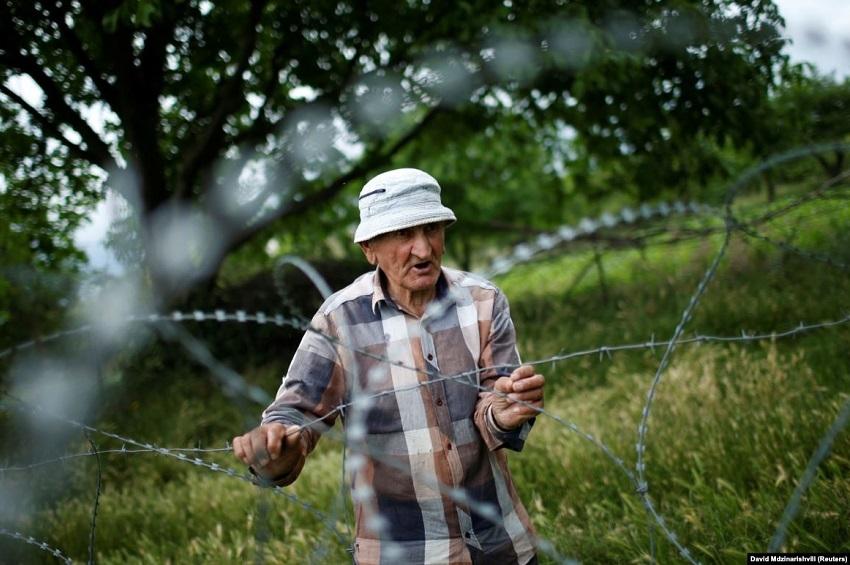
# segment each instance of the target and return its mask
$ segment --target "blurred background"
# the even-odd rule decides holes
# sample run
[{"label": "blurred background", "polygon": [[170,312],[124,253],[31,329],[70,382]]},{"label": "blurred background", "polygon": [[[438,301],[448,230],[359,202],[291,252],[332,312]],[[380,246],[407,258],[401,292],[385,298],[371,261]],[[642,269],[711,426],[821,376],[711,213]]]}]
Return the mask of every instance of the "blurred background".
[{"label": "blurred background", "polygon": [[[446,265],[492,275],[510,298],[524,359],[547,359],[548,410],[590,432],[633,468],[637,425],[663,349],[551,360],[581,350],[671,338],[712,259],[723,253],[683,336],[766,334],[837,320],[792,339],[681,347],[663,377],[647,438],[647,476],[656,506],[693,557],[705,562],[740,562],[748,551],[765,551],[813,455],[829,430],[830,454],[796,508],[781,548],[799,551],[850,551],[850,434],[846,428],[850,334],[847,327],[850,251],[850,4],[842,0],[442,1],[109,0],[101,1],[0,1],[0,534],[0,562],[52,562],[60,553],[75,560],[111,562],[346,562],[345,539],[352,519],[341,488],[341,437],[325,439],[291,493],[328,514],[324,520],[287,499],[163,453],[126,453],[130,446],[95,429],[157,446],[224,450],[229,439],[254,425],[278,385],[307,321],[323,299],[308,278],[281,258],[307,259],[335,290],[369,269],[351,238],[357,222],[357,195],[368,178],[393,167],[417,167],[435,175],[459,221],[447,231]],[[545,560],[668,562],[685,559],[644,509],[629,480],[593,444],[542,417],[527,450],[512,459],[512,470],[540,535],[556,548]],[[207,452],[203,461],[237,468],[226,452]]]}]

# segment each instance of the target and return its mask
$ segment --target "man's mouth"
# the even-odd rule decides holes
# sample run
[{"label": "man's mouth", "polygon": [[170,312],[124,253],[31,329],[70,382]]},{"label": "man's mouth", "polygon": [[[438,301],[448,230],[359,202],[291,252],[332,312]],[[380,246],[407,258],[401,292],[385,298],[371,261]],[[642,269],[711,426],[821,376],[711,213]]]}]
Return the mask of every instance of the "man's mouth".
[{"label": "man's mouth", "polygon": [[424,261],[422,262],[416,263],[413,265],[413,269],[420,272],[428,270],[431,266],[431,262],[429,261]]}]

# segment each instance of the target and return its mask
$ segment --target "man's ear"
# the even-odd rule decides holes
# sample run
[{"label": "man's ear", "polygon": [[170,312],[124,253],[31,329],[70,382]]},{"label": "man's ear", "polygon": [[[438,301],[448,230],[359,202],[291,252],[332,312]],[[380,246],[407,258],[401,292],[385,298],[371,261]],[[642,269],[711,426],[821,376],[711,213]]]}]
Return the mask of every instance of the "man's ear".
[{"label": "man's ear", "polygon": [[359,245],[365,256],[370,265],[375,265],[375,261],[374,252],[371,248],[369,244],[371,242],[367,241],[365,242],[360,242]]}]

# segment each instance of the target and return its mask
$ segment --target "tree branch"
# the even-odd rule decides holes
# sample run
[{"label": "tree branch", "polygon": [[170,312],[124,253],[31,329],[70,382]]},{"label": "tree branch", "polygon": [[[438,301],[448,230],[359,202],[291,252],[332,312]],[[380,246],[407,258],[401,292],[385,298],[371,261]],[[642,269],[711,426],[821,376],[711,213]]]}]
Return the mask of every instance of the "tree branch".
[{"label": "tree branch", "polygon": [[439,107],[434,107],[428,111],[424,117],[409,131],[395,142],[385,151],[370,158],[365,159],[347,173],[338,178],[332,183],[323,189],[306,197],[298,202],[294,202],[284,209],[278,219],[299,214],[316,204],[334,196],[349,182],[358,178],[377,166],[385,162],[419,135],[430,122],[443,110]]},{"label": "tree branch", "polygon": [[[286,115],[275,121],[270,121],[265,118],[264,113],[273,96],[274,88],[278,86],[277,76],[283,65],[275,64],[264,89],[264,101],[259,109],[257,119],[248,127],[231,138],[228,142],[233,145],[250,144],[259,142],[266,136],[278,130],[286,119]],[[362,49],[357,45],[354,53],[341,79],[334,89],[325,93],[318,99],[310,103],[337,102],[343,91],[353,78],[357,69],[357,62]],[[284,62],[282,55],[285,45],[281,43],[275,51],[275,61]]]},{"label": "tree branch", "polygon": [[162,17],[158,24],[149,28],[145,35],[145,43],[139,58],[139,72],[141,77],[148,86],[148,90],[153,101],[158,107],[159,99],[163,86],[165,74],[165,68],[166,48],[173,38],[178,19],[183,15],[183,3],[162,3]]},{"label": "tree branch", "polygon": [[[272,62],[272,70],[263,89],[264,100],[258,112],[257,119],[247,128],[239,132],[227,141],[231,145],[252,144],[260,142],[264,137],[278,130],[286,119],[286,115],[274,121],[270,121],[265,118],[265,110],[274,97],[274,89],[279,86],[278,75],[287,59],[283,56],[288,50],[288,44],[282,41],[274,50]],[[374,40],[378,30],[365,15],[366,7],[361,4],[355,12],[363,16],[359,19],[360,29],[359,41],[354,42],[354,52],[339,80],[335,87],[323,93],[321,97],[313,102],[328,102],[331,106],[336,103],[344,90],[353,79],[358,69],[358,63],[363,44]]]},{"label": "tree branch", "polygon": [[19,106],[34,120],[41,126],[43,132],[50,135],[65,145],[72,154],[78,158],[92,163],[106,170],[115,163],[99,163],[96,155],[84,148],[72,142],[65,137],[58,126],[32,106],[16,93],[3,84],[0,84],[0,93],[2,93]]},{"label": "tree branch", "polygon": [[189,191],[203,165],[216,156],[221,149],[225,138],[223,127],[227,119],[244,101],[241,90],[244,82],[243,75],[247,69],[258,38],[257,28],[267,0],[252,0],[250,13],[238,63],[235,71],[223,84],[216,94],[209,124],[198,137],[198,142],[188,150],[182,162],[180,176],[178,183],[178,194]]},{"label": "tree branch", "polygon": [[87,150],[96,159],[92,159],[92,163],[105,168],[115,163],[108,146],[82,117],[79,113],[66,102],[62,91],[46,73],[31,55],[7,51],[0,60],[4,60],[17,70],[30,76],[42,90],[46,99],[46,105],[59,120],[77,132],[81,136]]},{"label": "tree branch", "polygon": [[[115,87],[119,97],[116,112],[119,116],[131,149],[130,162],[141,178],[141,213],[145,216],[168,199],[170,191],[159,140],[160,117],[159,112],[159,95],[161,91],[161,69],[152,68],[157,59],[154,55],[157,49],[164,49],[163,38],[151,38],[157,47],[145,46],[152,50],[144,53],[146,69],[151,74],[150,78],[144,75],[137,63],[137,59],[134,53],[132,29],[119,22],[114,32],[103,35],[105,51],[110,52],[113,71],[116,78]],[[157,25],[167,31],[159,32],[161,36],[166,36],[174,23],[169,20]]]},{"label": "tree branch", "polygon": [[47,6],[57,24],[62,38],[69,50],[85,73],[92,81],[98,90],[103,100],[115,111],[118,99],[115,87],[105,79],[101,70],[97,68],[95,61],[90,56],[75,30],[70,28],[64,19],[68,11],[57,11],[61,4],[53,4],[48,1]]},{"label": "tree branch", "polygon": [[445,110],[438,106],[430,109],[422,119],[405,134],[384,151],[363,159],[358,164],[323,188],[306,196],[300,201],[292,202],[278,210],[271,213],[254,224],[243,228],[242,232],[237,234],[231,242],[228,251],[233,251],[245,243],[256,234],[275,222],[287,217],[299,214],[314,206],[335,196],[350,182],[361,177],[376,167],[386,162],[418,136],[434,120],[437,115]]}]

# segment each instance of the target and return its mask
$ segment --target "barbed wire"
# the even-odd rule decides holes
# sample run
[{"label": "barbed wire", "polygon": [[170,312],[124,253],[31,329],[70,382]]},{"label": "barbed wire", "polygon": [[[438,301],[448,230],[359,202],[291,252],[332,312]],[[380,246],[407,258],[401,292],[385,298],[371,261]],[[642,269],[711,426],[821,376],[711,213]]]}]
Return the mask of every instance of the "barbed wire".
[{"label": "barbed wire", "polygon": [[[772,341],[795,336],[817,330],[850,324],[850,313],[838,319],[814,323],[799,322],[796,326],[783,330],[748,334],[744,331],[739,335],[709,335],[697,334],[692,337],[678,339],[677,346],[715,342],[726,343],[743,343],[759,341]],[[669,346],[672,341],[659,341],[653,339],[649,341],[615,345],[604,345],[590,349],[526,361],[527,364],[538,365],[561,362],[588,356],[599,356],[600,361],[616,352],[647,350],[655,351],[656,348]],[[360,396],[355,400],[335,407],[333,413],[337,414],[361,402],[377,399],[382,396],[455,380],[461,381],[478,373],[490,370],[516,368],[511,365],[496,365],[454,375],[441,375],[430,381],[370,395]],[[115,454],[124,455],[148,453],[161,454],[163,449],[173,453],[185,452],[206,453],[218,453],[231,451],[232,447],[227,445],[219,448],[167,447],[159,447],[128,449],[124,446],[120,449],[98,450],[99,455]],[[590,442],[596,443],[625,474],[633,479],[632,472],[623,467],[623,461],[611,453],[608,447],[600,442],[590,434],[585,433],[575,424],[545,410],[541,410],[541,414],[552,418]],[[30,470],[42,466],[95,455],[92,451],[71,454],[23,465],[0,467],[0,473]],[[323,417],[305,423],[305,427],[313,426],[329,418],[331,413]],[[401,364],[399,367],[422,373],[422,369]],[[238,316],[244,322],[254,319],[254,315]],[[138,440],[132,440],[133,445],[143,444]],[[354,350],[358,353],[369,353],[362,350]]]},{"label": "barbed wire", "polygon": [[[48,413],[40,407],[27,402],[7,393],[7,397],[14,401],[25,410],[34,414],[42,414],[51,419],[80,429],[87,433],[91,432],[121,441],[126,444],[142,446],[142,450],[112,450],[113,453],[127,454],[137,452],[151,452],[170,457],[217,472],[223,473],[233,478],[249,482],[258,486],[267,487],[273,492],[280,495],[297,504],[320,519],[327,529],[335,533],[340,541],[339,534],[333,526],[334,520],[311,504],[296,496],[285,492],[282,488],[258,476],[241,474],[231,468],[198,458],[188,458],[181,453],[175,454],[168,449],[111,432],[104,431],[68,418]],[[441,483],[435,477],[433,483],[428,484],[459,503],[464,503],[477,510],[483,518],[497,525],[503,525],[502,518],[495,509],[486,504],[477,504],[461,489],[453,488]],[[405,472],[410,471],[389,457],[370,449],[364,443],[362,448],[354,450],[378,460],[383,464]],[[571,563],[571,561],[559,555],[554,546],[543,544],[541,547],[560,563]],[[98,451],[91,452],[76,455],[85,456],[97,456]],[[182,448],[183,452],[188,450],[197,451],[190,448]]]},{"label": "barbed wire", "polygon": [[[741,336],[723,336],[699,335],[681,340],[679,344],[703,343],[712,341],[723,342],[750,342],[760,340],[773,340],[814,330],[832,327],[850,322],[850,314],[840,319],[808,324],[801,322],[798,326],[785,330],[746,335],[743,331]],[[84,429],[122,440],[126,444],[141,446],[138,450],[104,450],[99,453],[152,453],[165,454],[195,464],[231,475],[232,470],[217,469],[215,464],[205,464],[199,459],[192,459],[172,453],[177,451],[208,452],[228,451],[230,447],[218,448],[163,448],[86,426]],[[610,356],[612,352],[645,349],[654,349],[672,343],[652,340],[646,342],[618,345],[607,345],[588,350],[534,360],[529,363],[538,364],[561,361],[589,355]],[[641,494],[641,485],[609,447],[590,434],[584,432],[575,423],[567,421],[548,411],[540,409],[540,414],[551,418],[564,427],[597,446],[609,459],[613,461],[636,486],[636,490]],[[435,384],[440,381],[457,380],[464,382],[464,377],[495,368],[510,368],[510,366],[499,366],[480,369],[459,375],[440,376],[430,381],[360,398],[335,408],[336,413],[366,400],[373,399],[385,394],[393,394],[407,390]],[[223,316],[221,312],[208,314],[186,317],[174,312],[167,318],[172,319],[184,318],[197,321],[233,321],[244,323],[264,320],[262,315],[239,313],[229,313]],[[0,471],[24,470],[52,462],[57,462],[73,458],[94,455],[90,452],[65,456],[24,466],[4,468]],[[672,543],[678,543],[675,537],[651,505],[651,501],[646,501],[655,521],[663,530]],[[306,423],[305,427],[317,424],[329,416]],[[159,321],[160,317],[153,319],[149,315],[143,321]],[[401,365],[409,370],[422,371],[418,368]],[[689,552],[684,548],[679,548],[684,557]],[[72,425],[81,426],[78,422],[68,420]],[[297,500],[300,505],[304,502]]]},{"label": "barbed wire", "polygon": [[646,203],[637,208],[625,207],[615,213],[605,212],[597,218],[583,218],[577,224],[560,226],[557,230],[540,234],[534,241],[518,244],[509,254],[495,258],[483,275],[487,279],[507,272],[518,264],[526,262],[539,254],[550,251],[563,244],[590,239],[603,230],[609,230],[624,225],[633,225],[639,222],[657,219],[665,219],[675,216],[695,215],[700,216],[715,216],[721,213],[719,209],[706,203],[675,201],[671,203],[663,202],[654,205]]},{"label": "barbed wire", "polygon": [[[727,190],[724,206],[725,233],[720,247],[711,263],[700,280],[695,291],[691,296],[669,341],[650,385],[638,428],[638,441],[636,445],[637,458],[635,466],[639,481],[638,492],[649,513],[662,528],[666,536],[679,550],[682,557],[692,563],[696,562],[672,534],[666,528],[652,506],[648,495],[649,485],[645,475],[646,469],[644,458],[649,417],[655,396],[676,345],[699,302],[716,273],[720,263],[728,248],[736,223],[732,208],[735,198],[744,185],[757,175],[779,164],[795,160],[801,156],[814,154],[823,150],[833,150],[837,147],[847,148],[847,144],[822,144],[821,146],[800,148],[777,155],[745,171]],[[655,562],[654,545],[650,539],[651,559]]]},{"label": "barbed wire", "polygon": [[[840,319],[824,322],[807,324],[802,322],[797,326],[783,331],[774,331],[749,335],[744,332],[739,336],[725,336],[697,335],[691,338],[682,339],[679,344],[705,343],[713,341],[720,342],[748,342],[760,340],[773,340],[814,330],[832,327],[850,322],[850,314]],[[561,361],[589,355],[610,356],[612,352],[645,349],[654,349],[672,343],[652,340],[646,342],[618,345],[607,345],[587,350],[530,361],[533,365]],[[541,415],[547,416],[581,437],[597,446],[609,459],[613,461],[636,486],[636,490],[641,494],[641,486],[632,473],[626,469],[623,461],[606,445],[590,434],[584,432],[575,423],[567,421],[548,411],[540,410]],[[117,453],[121,454],[149,452],[162,454],[166,451],[222,452],[230,448],[161,448],[122,436],[115,435],[92,428],[87,429],[121,440],[132,445],[151,446],[136,450],[125,449],[102,451],[100,453]],[[414,388],[433,385],[440,381],[457,380],[463,383],[465,377],[495,368],[512,368],[509,366],[486,367],[458,375],[440,376],[427,382],[361,398],[335,408],[334,412],[340,412],[365,400],[373,399],[385,394],[393,394]],[[244,323],[259,321],[263,324],[264,316],[241,312],[223,314],[219,311],[211,314],[203,314],[195,313],[191,316],[184,316],[179,313],[172,313],[167,319],[185,319],[199,321],[233,321]],[[51,462],[51,460],[23,466],[0,469],[0,471],[22,470]],[[71,458],[92,455],[91,453],[64,456],[53,460],[57,462]],[[192,460],[177,454],[176,458],[199,464],[200,459]],[[666,529],[664,522],[658,522],[658,515],[653,510],[653,517],[661,528]],[[158,321],[162,318],[148,316],[137,320],[150,321]],[[666,534],[670,541],[676,543],[676,539],[667,528]],[[318,423],[330,416],[304,424],[309,427]],[[402,366],[409,370],[422,371],[414,367]],[[74,426],[80,423],[71,421]],[[218,470],[211,466],[211,470]]]},{"label": "barbed wire", "polygon": [[[551,251],[561,244],[594,236],[604,229],[633,224],[638,221],[682,215],[699,215],[709,217],[722,217],[723,210],[705,203],[676,201],[672,203],[644,204],[638,208],[626,207],[615,213],[604,213],[595,219],[584,218],[575,224],[562,226],[553,232],[541,234],[532,242],[517,245],[511,253],[495,258],[483,276],[487,278],[498,275],[547,251]],[[281,300],[293,310],[294,316],[286,316],[281,313],[267,314],[261,310],[251,314],[244,310],[207,312],[200,310],[186,312],[175,310],[168,314],[140,313],[128,315],[123,322],[182,322],[186,321],[249,322],[291,327],[303,331],[308,329],[309,320],[299,313],[296,305],[292,304],[282,278],[282,266],[291,265],[302,270],[310,281],[328,293],[330,289],[319,273],[308,263],[296,256],[285,256],[277,260],[273,270],[275,287]],[[850,173],[843,173],[826,181],[817,189],[794,200],[779,210],[775,210],[747,222],[741,222],[729,212],[735,229],[764,240],[776,246],[785,245],[787,249],[804,257],[830,264],[824,256],[801,250],[758,234],[751,226],[763,223],[817,198],[826,198],[828,189],[847,179]],[[90,323],[75,328],[56,332],[0,350],[0,359],[22,350],[96,330]],[[195,353],[202,344],[189,336],[183,346],[200,362],[217,373],[216,363],[210,361],[210,352]],[[228,385],[245,390],[244,379],[231,369],[225,369],[229,376],[216,375]],[[248,396],[263,396],[261,403],[267,403],[268,398],[264,391],[251,390]],[[846,270],[846,265],[835,261],[833,265]],[[837,145],[827,144],[824,150],[834,150]],[[849,148],[847,144],[838,144],[837,148]],[[792,156],[810,153],[795,151]],[[716,231],[698,233],[703,236]],[[177,337],[182,341],[185,334]]]},{"label": "barbed wire", "polygon": [[[840,318],[821,322],[809,323],[801,321],[796,325],[783,330],[778,330],[747,333],[743,329],[740,335],[720,335],[696,334],[688,338],[679,338],[677,346],[716,342],[721,343],[743,343],[761,341],[773,341],[798,335],[821,329],[825,329],[850,324],[850,313]],[[629,351],[652,350],[670,345],[670,340],[656,340],[652,337],[649,341],[599,346],[594,348],[529,360],[524,363],[532,365],[538,365],[561,362],[589,356],[598,356],[600,360],[611,357],[613,353]],[[461,380],[479,373],[496,369],[513,369],[514,365],[494,365],[459,374],[438,376],[434,380],[362,397],[371,400],[383,396],[454,380]],[[232,451],[232,447],[227,445],[218,448],[168,447],[129,449],[125,447],[119,449],[99,450],[100,455],[116,454],[123,455],[150,453],[160,453],[161,448],[173,452],[219,453]],[[28,470],[42,466],[94,455],[89,451],[65,455],[24,465],[0,467],[0,473]],[[237,317],[243,324],[255,320],[254,314],[246,314]],[[335,407],[335,414],[355,405],[357,400]],[[419,368],[402,364],[396,364],[401,368],[418,372],[426,372]],[[305,425],[317,424],[330,416],[312,421]],[[236,314],[227,314],[227,320],[237,320]],[[216,321],[215,315],[209,315],[204,321]],[[367,355],[371,352],[354,349],[356,353]],[[169,315],[162,315],[161,319],[174,319]],[[571,422],[564,421],[564,425],[575,425]],[[577,433],[584,434],[580,429],[576,428]],[[326,337],[337,343],[330,335]],[[549,412],[543,415],[555,416]],[[149,317],[140,321],[150,321]]]},{"label": "barbed wire", "polygon": [[23,534],[14,530],[10,530],[0,526],[0,535],[6,536],[10,538],[15,539],[36,547],[41,550],[51,554],[56,558],[61,560],[67,564],[70,565],[74,562],[60,550],[51,546],[46,542],[37,540],[31,536]]},{"label": "barbed wire", "polygon": [[93,454],[96,460],[96,468],[97,472],[96,479],[96,488],[91,519],[88,552],[88,561],[89,565],[93,565],[95,561],[94,553],[95,547],[96,524],[102,485],[102,468],[101,461],[97,446],[93,439],[89,435],[88,431],[84,431],[85,436],[90,445]]},{"label": "barbed wire", "polygon": [[802,496],[814,481],[819,465],[827,456],[838,434],[847,426],[850,419],[850,397],[843,405],[828,431],[821,439],[817,448],[809,460],[802,476],[790,498],[777,525],[775,532],[768,547],[768,552],[775,552],[780,551],[785,539],[789,525],[801,507]]},{"label": "barbed wire", "polygon": [[[31,470],[41,467],[54,464],[77,459],[91,457],[96,454],[91,451],[82,452],[69,454],[28,464],[0,467],[0,474],[10,472],[19,472]],[[144,454],[159,454],[158,449],[127,449],[123,447],[120,449],[102,449],[97,452],[98,455],[102,455],[117,454],[121,455]],[[168,447],[167,449],[172,452],[188,452],[213,453],[230,452],[233,448],[228,446],[221,448],[178,448]]]},{"label": "barbed wire", "polygon": [[[724,205],[724,233],[721,245],[690,298],[670,339],[656,342],[653,336],[649,342],[603,346],[588,350],[555,355],[531,363],[553,363],[588,355],[611,356],[612,352],[664,347],[664,353],[650,384],[637,432],[635,472],[631,471],[619,456],[599,439],[585,432],[576,424],[548,411],[518,400],[513,402],[528,406],[596,446],[620,469],[633,485],[650,519],[650,555],[656,559],[653,526],[657,527],[685,561],[697,562],[655,507],[649,494],[645,457],[648,424],[653,402],[673,353],[679,345],[713,342],[748,342],[794,336],[806,332],[850,323],[850,315],[830,321],[804,324],[785,330],[737,336],[696,335],[690,339],[682,336],[728,249],[732,234],[737,231],[816,261],[819,254],[803,250],[761,234],[753,227],[757,222],[740,223],[732,213],[731,203],[744,182],[767,168],[822,150],[847,149],[847,144],[825,144],[779,155],[748,171],[729,187]],[[196,311],[191,313],[173,312],[167,315],[152,313],[130,315],[126,322],[145,322],[171,326],[171,335],[197,360],[214,373],[222,388],[261,404],[266,393],[259,394],[238,374],[216,360],[202,342],[184,330],[180,333],[181,322],[228,322],[284,325],[315,332],[304,320],[277,314],[269,316],[262,312],[253,313],[215,311],[211,313]],[[534,242],[517,246],[508,256],[495,260],[489,275],[501,272],[565,242],[596,234],[599,230],[635,222],[638,218],[667,217],[678,214],[699,214],[721,218],[720,209],[696,204],[673,203],[637,211],[625,209],[615,216],[602,214],[597,220],[584,219],[575,227],[566,226],[554,234],[542,234]],[[93,456],[98,460],[98,484],[90,531],[89,558],[93,561],[95,527],[100,489],[100,454],[156,453],[257,485],[270,486],[263,480],[197,457],[189,458],[184,452],[227,451],[228,447],[208,449],[165,448],[95,428],[77,421],[54,415],[6,393],[8,397],[37,413],[66,423],[89,433],[95,433],[139,448],[132,450],[100,450],[92,443],[92,452],[66,455],[49,460],[0,469],[2,473],[29,469],[55,462]],[[305,427],[322,424],[329,416],[348,410],[350,416],[379,397],[450,380],[505,396],[466,379],[495,368],[513,368],[509,366],[481,368],[458,375],[444,375],[434,371],[423,371],[353,347],[346,339],[323,336],[339,346],[409,370],[427,373],[429,381],[374,394],[354,394],[350,402],[335,407],[331,413],[307,423]],[[782,543],[787,528],[800,506],[803,493],[813,481],[819,464],[826,456],[833,441],[850,419],[850,404],[848,400],[820,443],[787,505],[770,546],[772,552]],[[86,325],[13,346],[0,352],[0,358],[48,342],[89,332],[93,326]],[[307,502],[274,487],[269,491],[282,496],[313,514],[344,543],[335,526],[336,510],[332,518]],[[70,562],[60,551],[16,532],[0,529],[0,533],[33,544]],[[321,277],[299,258],[284,258],[308,275],[316,287],[322,289]],[[452,490],[447,495],[457,502],[474,503],[464,491],[437,484],[437,488]],[[537,548],[560,562],[566,562],[550,542],[541,539]],[[353,420],[348,420],[344,445],[356,451],[350,433]],[[828,265],[846,269],[846,265],[823,254]],[[762,216],[762,223],[779,216],[781,209]],[[450,296],[437,307],[445,309],[455,302]],[[493,511],[477,506],[477,511],[485,517]],[[378,459],[382,455],[366,452],[361,453]],[[815,196],[807,195],[797,200],[812,200]],[[265,542],[258,537],[258,545]]]},{"label": "barbed wire", "polygon": [[[119,434],[102,430],[75,420],[54,414],[36,405],[21,399],[6,391],[5,396],[26,412],[36,415],[40,415],[52,420],[66,424],[85,431],[113,439],[129,445],[133,445],[145,450],[219,473],[256,485],[267,486],[262,479],[254,475],[242,473],[224,465],[197,457],[190,458],[184,454],[188,451],[199,451],[194,449],[184,448],[176,451],[147,442],[141,441]],[[312,514],[325,524],[328,518],[321,510],[276,486],[271,485],[271,491],[280,496],[300,506]],[[335,532],[335,528],[329,526],[328,529]]]},{"label": "barbed wire", "polygon": [[[201,452],[205,453],[229,451],[231,447],[215,448],[164,448],[87,426],[83,429],[121,440],[125,445],[150,446],[132,450],[126,448],[74,454],[22,466],[0,468],[0,472],[25,470],[55,462],[60,462],[73,458],[112,453],[124,455],[136,453],[149,453],[164,454],[214,470],[219,470],[199,459],[190,459],[174,452]],[[656,523],[671,542],[675,544],[684,558],[690,554],[686,548],[680,546],[677,537],[669,528],[647,498],[641,482],[625,465],[622,459],[615,454],[612,449],[591,434],[585,432],[576,424],[564,419],[550,411],[534,407],[522,401],[515,401],[520,404],[525,404],[596,446],[619,468],[633,484]],[[704,343],[713,341],[729,343],[779,339],[798,335],[807,332],[850,323],[850,314],[840,319],[816,323],[802,323],[788,330],[730,336],[699,335],[679,341],[679,345]],[[351,407],[356,407],[381,396],[433,385],[439,382],[456,380],[482,390],[489,390],[464,380],[468,376],[484,371],[501,368],[510,368],[514,366],[493,366],[457,375],[443,375],[429,381],[376,394],[361,396],[348,403],[337,406],[333,412],[339,413]],[[652,340],[639,343],[602,346],[593,349],[529,361],[532,365],[566,360],[589,355],[610,356],[612,352],[657,348],[671,343]],[[234,315],[225,315],[225,319],[245,323],[256,320],[256,315]],[[304,427],[314,426],[332,416],[328,414],[324,417],[305,423]],[[221,315],[203,316],[204,321],[221,320]],[[289,494],[290,499],[302,505],[309,504]],[[405,369],[422,372],[423,370],[401,364]],[[77,421],[61,419],[71,425],[80,426]],[[196,315],[189,318],[198,321],[203,317]],[[224,473],[233,476],[225,468]]]},{"label": "barbed wire", "polygon": [[682,334],[709,283],[715,275],[728,246],[731,236],[731,228],[725,236],[721,246],[699,283],[696,291],[691,297],[670,340],[668,340],[664,353],[650,385],[638,428],[638,441],[636,446],[637,458],[635,469],[640,482],[639,487],[642,495],[646,495],[648,484],[645,477],[645,467],[644,458],[647,429],[653,401],[665,370],[669,364],[671,356],[678,340]]}]

